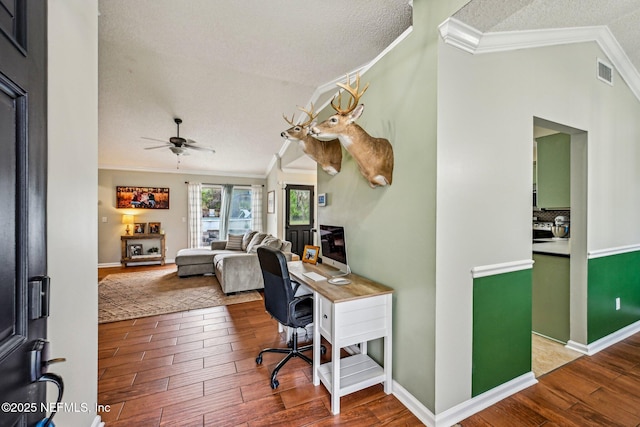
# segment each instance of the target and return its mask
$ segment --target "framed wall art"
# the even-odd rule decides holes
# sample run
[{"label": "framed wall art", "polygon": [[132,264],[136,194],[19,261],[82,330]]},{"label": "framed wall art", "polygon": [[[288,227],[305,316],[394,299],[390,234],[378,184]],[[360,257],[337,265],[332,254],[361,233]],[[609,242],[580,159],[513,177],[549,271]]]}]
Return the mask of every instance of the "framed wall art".
[{"label": "framed wall art", "polygon": [[152,209],[169,209],[169,188],[153,187],[118,186],[116,186],[116,208],[129,208]]},{"label": "framed wall art", "polygon": [[149,222],[148,225],[148,233],[151,234],[160,234],[161,227],[161,223],[159,222]]},{"label": "framed wall art", "polygon": [[134,223],[134,235],[137,234],[145,234],[146,230],[146,223]]}]

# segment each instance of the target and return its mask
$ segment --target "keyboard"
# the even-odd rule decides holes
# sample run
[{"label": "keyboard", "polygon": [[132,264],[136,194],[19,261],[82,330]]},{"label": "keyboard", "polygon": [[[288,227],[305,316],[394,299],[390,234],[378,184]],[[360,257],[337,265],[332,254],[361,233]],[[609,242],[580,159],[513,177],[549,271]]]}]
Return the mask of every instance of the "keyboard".
[{"label": "keyboard", "polygon": [[326,277],[314,272],[306,272],[302,273],[304,276],[314,281],[321,281],[326,280]]}]

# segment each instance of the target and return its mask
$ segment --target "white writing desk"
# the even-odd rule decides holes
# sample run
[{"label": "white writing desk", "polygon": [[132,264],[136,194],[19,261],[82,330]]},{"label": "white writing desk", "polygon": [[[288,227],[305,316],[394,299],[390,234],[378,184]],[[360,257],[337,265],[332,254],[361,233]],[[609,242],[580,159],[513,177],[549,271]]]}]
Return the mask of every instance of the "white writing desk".
[{"label": "white writing desk", "polygon": [[[392,393],[392,297],[393,289],[354,274],[344,276],[352,282],[346,285],[331,285],[326,280],[314,281],[302,274],[306,272],[315,272],[326,277],[328,272],[337,270],[321,265],[314,265],[300,261],[293,261],[288,263],[289,272],[293,279],[303,284],[314,292],[313,383],[317,387],[321,381],[331,394],[331,410],[334,415],[340,413],[340,397],[379,383],[383,383],[385,393]],[[382,367],[367,355],[367,341],[384,338],[384,366]],[[320,366],[320,353],[321,335],[332,345],[331,361]],[[360,353],[340,359],[340,348],[360,344]]]}]

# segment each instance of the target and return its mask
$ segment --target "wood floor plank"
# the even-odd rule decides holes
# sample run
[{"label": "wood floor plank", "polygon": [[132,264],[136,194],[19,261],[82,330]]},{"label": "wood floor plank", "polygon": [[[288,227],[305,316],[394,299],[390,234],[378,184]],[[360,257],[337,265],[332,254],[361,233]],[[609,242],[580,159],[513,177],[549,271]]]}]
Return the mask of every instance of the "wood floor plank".
[{"label": "wood floor plank", "polygon": [[100,386],[98,395],[99,401],[103,404],[107,404],[111,405],[118,404],[123,404],[128,400],[136,399],[142,397],[165,391],[168,389],[169,378],[162,378],[157,380],[146,382],[139,384],[134,384],[128,387],[123,387],[116,389],[104,390]]},{"label": "wood floor plank", "polygon": [[[203,360],[201,359],[194,360],[181,363],[168,365],[139,372],[133,384],[137,384],[162,378],[166,378],[180,374],[203,369]],[[150,361],[156,360],[158,359],[150,359]],[[172,357],[171,355],[166,357]]]},{"label": "wood floor plank", "polygon": [[181,403],[195,400],[203,396],[203,383],[198,383],[179,388],[151,394],[126,401],[124,405],[119,418],[120,420],[139,416],[140,414],[155,413],[157,408],[162,408],[161,411],[163,415],[167,407]]},{"label": "wood floor plank", "polygon": [[147,360],[143,360],[136,362],[131,362],[123,364],[119,364],[112,366],[106,368],[104,373],[101,377],[101,381],[112,377],[124,375],[130,373],[136,373],[138,376],[141,373],[151,369],[155,369],[161,366],[168,366],[172,364],[173,360],[173,356],[169,355],[170,356],[161,357]]},{"label": "wood floor plank", "polygon": [[170,425],[184,418],[186,414],[204,414],[222,409],[228,407],[238,405],[243,403],[240,389],[236,388],[216,393],[209,395],[205,395],[166,406],[164,406],[161,421],[161,425]]}]

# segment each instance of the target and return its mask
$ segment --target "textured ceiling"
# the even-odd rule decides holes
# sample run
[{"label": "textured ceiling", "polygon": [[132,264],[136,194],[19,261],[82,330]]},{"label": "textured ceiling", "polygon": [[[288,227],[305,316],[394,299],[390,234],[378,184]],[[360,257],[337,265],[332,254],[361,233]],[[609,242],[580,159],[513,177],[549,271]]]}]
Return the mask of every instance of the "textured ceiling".
[{"label": "textured ceiling", "polygon": [[[408,0],[327,0],[320,2],[304,2],[297,0],[248,0],[242,1],[202,0],[99,0],[99,163],[101,167],[140,170],[176,170],[178,158],[167,148],[148,150],[144,148],[162,145],[142,137],[167,140],[177,133],[173,117],[181,117],[180,136],[195,140],[199,145],[213,147],[217,153],[196,152],[180,158],[180,171],[263,176],[273,156],[282,146],[281,131],[288,127],[282,118],[282,112],[290,116],[297,105],[305,105],[318,88],[371,61],[411,25],[412,10]],[[295,167],[316,166],[302,160]]]},{"label": "textured ceiling", "polygon": [[640,0],[478,0],[472,0],[453,16],[459,20],[483,32],[496,32],[596,26],[607,26],[627,55],[636,69],[640,69],[640,4]]}]

